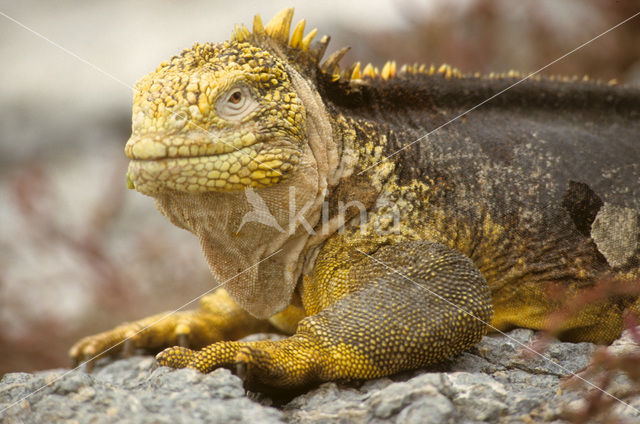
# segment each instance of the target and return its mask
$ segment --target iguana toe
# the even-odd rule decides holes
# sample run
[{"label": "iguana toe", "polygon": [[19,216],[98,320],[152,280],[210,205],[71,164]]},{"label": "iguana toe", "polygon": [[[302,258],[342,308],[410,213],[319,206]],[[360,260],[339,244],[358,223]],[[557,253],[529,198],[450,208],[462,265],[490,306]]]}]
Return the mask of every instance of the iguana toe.
[{"label": "iguana toe", "polygon": [[155,356],[159,365],[174,368],[182,368],[189,367],[198,369],[201,371],[197,366],[197,362],[194,362],[194,357],[197,353],[190,349],[179,346],[167,348]]}]

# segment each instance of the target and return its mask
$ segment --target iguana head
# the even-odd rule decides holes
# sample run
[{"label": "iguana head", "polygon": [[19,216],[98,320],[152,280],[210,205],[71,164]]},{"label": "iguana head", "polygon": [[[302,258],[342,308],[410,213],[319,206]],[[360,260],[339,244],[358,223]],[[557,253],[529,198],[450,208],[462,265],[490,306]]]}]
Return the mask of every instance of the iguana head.
[{"label": "iguana head", "polygon": [[293,87],[282,61],[270,53],[249,43],[236,41],[217,44],[195,45],[142,79],[136,86],[133,109],[133,135],[126,147],[126,155],[132,159],[129,174],[137,190],[150,195],[166,189],[195,193],[236,190],[269,186],[286,178],[298,163],[305,134],[304,108]]},{"label": "iguana head", "polygon": [[326,37],[313,47],[311,43],[316,30],[303,37],[304,20],[289,34],[293,9],[285,9],[263,27],[259,17],[255,18],[253,31],[237,26],[230,41],[217,44],[198,44],[167,61],[137,83],[134,94],[132,135],[124,150],[130,161],[127,178],[128,186],[153,197],[160,211],[175,224],[197,234],[211,269],[235,300],[255,316],[268,317],[287,306],[300,275],[311,235],[309,229],[319,223],[323,200],[339,169],[337,148],[328,114],[314,83],[315,74],[322,72],[319,60],[328,41]]},{"label": "iguana head", "polygon": [[245,27],[237,27],[231,41],[215,44],[197,44],[164,63],[137,83],[134,91],[132,135],[124,151],[131,160],[128,173],[128,182],[141,192],[150,195],[169,190],[191,193],[230,191],[265,187],[277,184],[291,176],[300,162],[307,136],[306,110],[290,74],[301,71],[300,60],[290,61],[295,54],[310,60],[309,47],[315,31],[306,38],[302,38],[303,21],[289,40],[289,27],[293,10],[287,9],[279,14],[264,29],[258,16],[252,34]]}]

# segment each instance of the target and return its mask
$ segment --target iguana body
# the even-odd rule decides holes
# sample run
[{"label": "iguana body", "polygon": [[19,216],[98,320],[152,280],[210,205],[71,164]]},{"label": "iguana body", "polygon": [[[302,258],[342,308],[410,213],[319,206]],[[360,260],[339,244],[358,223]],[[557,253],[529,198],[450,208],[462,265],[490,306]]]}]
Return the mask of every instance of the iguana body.
[{"label": "iguana body", "polygon": [[[397,71],[391,62],[380,71],[356,65],[339,74],[340,51],[319,65],[329,39],[311,44],[315,30],[303,38],[304,21],[289,35],[292,9],[281,12],[265,28],[257,17],[252,32],[240,26],[229,43],[195,45],[138,82],[134,103],[133,134],[125,150],[131,160],[128,179],[138,191],[153,196],[160,211],[173,223],[198,235],[211,270],[226,288],[204,297],[199,311],[176,313],[158,323],[159,315],[81,340],[70,351],[76,360],[91,357],[131,336],[128,346],[158,349],[179,344],[204,350],[171,347],[157,356],[160,364],[208,371],[221,366],[236,368],[250,387],[290,389],[328,380],[378,377],[444,360],[473,345],[486,333],[488,323],[501,330],[517,326],[539,329],[550,327],[549,316],[601,281],[613,278],[622,286],[639,278],[640,144],[640,90],[583,81],[528,80],[508,90],[472,112],[424,136],[518,80],[461,75],[447,66],[438,70],[415,66]],[[565,320],[556,332],[562,339],[610,342],[620,334],[624,310],[640,311],[637,295],[621,295],[596,301]],[[250,333],[275,329],[293,335],[281,341],[232,342]]]}]

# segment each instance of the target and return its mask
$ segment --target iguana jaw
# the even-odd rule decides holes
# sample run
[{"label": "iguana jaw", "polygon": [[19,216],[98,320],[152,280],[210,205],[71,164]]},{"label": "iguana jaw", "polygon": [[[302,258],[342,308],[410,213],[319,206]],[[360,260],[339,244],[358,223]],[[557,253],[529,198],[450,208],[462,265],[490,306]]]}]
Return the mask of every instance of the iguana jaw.
[{"label": "iguana jaw", "polygon": [[[245,137],[244,142],[254,142],[244,147],[234,147],[242,143],[214,143],[204,140],[200,143],[182,144],[187,148],[174,151],[172,157],[166,144],[181,145],[182,138],[155,136],[132,136],[128,142],[125,151],[130,159],[127,175],[127,180],[132,182],[135,189],[144,194],[153,196],[163,191],[179,191],[195,194],[209,192],[222,192],[266,187],[286,180],[299,162],[300,154],[298,146],[292,143],[270,140],[259,142],[252,132],[250,137]],[[209,153],[221,150],[225,152],[218,154]]]}]

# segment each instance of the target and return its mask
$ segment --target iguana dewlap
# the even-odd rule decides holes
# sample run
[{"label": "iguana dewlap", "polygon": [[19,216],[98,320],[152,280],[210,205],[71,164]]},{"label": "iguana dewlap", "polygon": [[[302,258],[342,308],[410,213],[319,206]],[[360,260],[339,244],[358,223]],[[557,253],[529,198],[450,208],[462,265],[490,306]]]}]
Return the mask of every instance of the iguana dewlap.
[{"label": "iguana dewlap", "polygon": [[[316,29],[304,35],[304,20],[289,34],[293,9],[285,9],[264,27],[258,15],[251,31],[240,25],[228,43],[198,44],[167,61],[137,83],[134,96],[132,135],[126,146],[129,185],[154,199],[159,210],[174,224],[197,235],[212,272],[224,288],[204,297],[199,310],[176,313],[158,322],[164,313],[83,339],[70,350],[77,362],[113,347],[112,353],[137,347],[160,351],[158,363],[174,367],[193,367],[205,373],[221,366],[238,370],[251,389],[295,389],[322,381],[379,377],[441,361],[475,345],[491,325],[502,331],[517,326],[539,329],[551,327],[550,315],[576,304],[576,299],[606,280],[627,288],[640,278],[640,89],[580,80],[532,78],[513,87],[463,117],[434,130],[519,80],[515,73],[498,77],[466,76],[449,67],[406,66],[399,69],[390,61],[382,69],[356,64],[342,71],[338,64],[346,48],[321,63],[329,37],[313,42]],[[584,305],[554,327],[560,339],[609,343],[621,333],[624,312],[640,312],[639,296],[622,292]],[[276,330],[291,335],[282,341],[236,342],[246,334]]]}]

